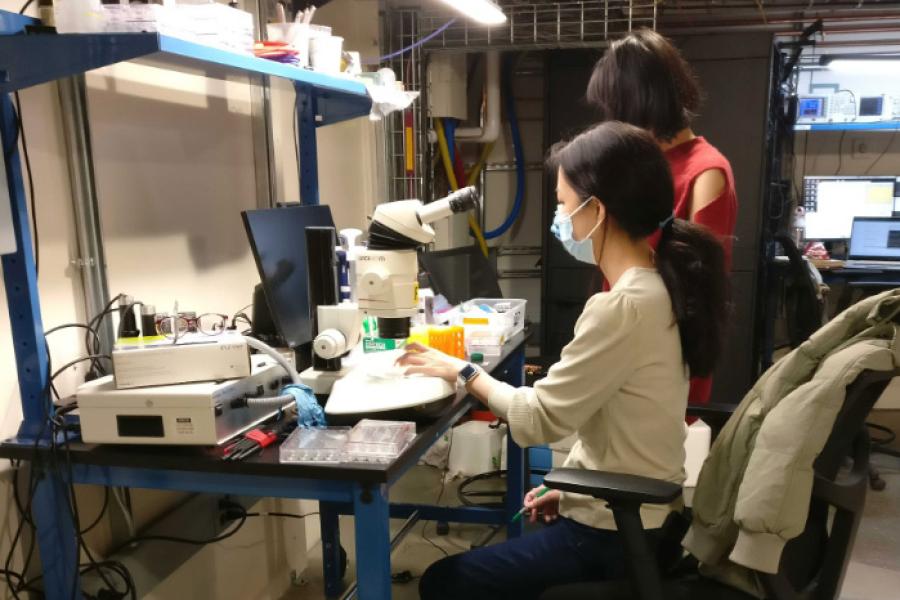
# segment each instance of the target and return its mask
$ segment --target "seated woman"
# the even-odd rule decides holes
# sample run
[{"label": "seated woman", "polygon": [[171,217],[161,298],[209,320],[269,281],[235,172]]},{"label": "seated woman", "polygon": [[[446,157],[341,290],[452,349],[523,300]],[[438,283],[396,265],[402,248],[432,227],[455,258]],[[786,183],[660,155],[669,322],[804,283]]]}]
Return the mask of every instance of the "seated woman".
[{"label": "seated woman", "polygon": [[[462,375],[468,391],[509,423],[511,437],[522,446],[550,443],[576,432],[577,438],[564,466],[640,475],[681,483],[684,479],[685,414],[690,375],[708,375],[713,369],[727,312],[727,286],[722,246],[709,231],[673,217],[673,182],[666,159],[650,132],[619,122],[603,122],[554,150],[550,161],[557,171],[557,213],[552,230],[576,257],[598,265],[612,288],[589,299],[575,327],[574,340],[563,349],[560,360],[534,388],[512,388],[459,359],[414,344],[399,361],[409,372],[438,376],[454,383]],[[524,499],[532,522],[541,512],[550,525],[525,536],[443,559],[430,567],[420,581],[420,595],[424,599],[534,598],[554,584],[625,576],[623,553],[612,514],[602,502],[586,496],[552,491],[538,498],[534,489]],[[672,506],[649,506],[642,509],[643,526],[656,533]],[[655,252],[648,239],[661,230],[661,239]]]}]

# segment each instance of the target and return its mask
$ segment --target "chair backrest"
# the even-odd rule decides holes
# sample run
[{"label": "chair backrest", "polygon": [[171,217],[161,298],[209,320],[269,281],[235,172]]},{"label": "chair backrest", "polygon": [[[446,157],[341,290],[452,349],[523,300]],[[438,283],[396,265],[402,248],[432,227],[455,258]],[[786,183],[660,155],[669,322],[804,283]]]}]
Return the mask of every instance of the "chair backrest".
[{"label": "chair backrest", "polygon": [[[863,510],[868,483],[868,437],[865,427],[865,419],[893,377],[900,372],[863,371],[847,389],[846,399],[837,417],[831,433],[822,451],[814,463],[815,480],[806,527],[801,535],[787,543],[783,552],[778,575],[760,575],[769,598],[774,600],[835,599],[840,590]],[[853,462],[848,472],[845,468],[848,457]]]},{"label": "chair backrest", "polygon": [[775,239],[782,247],[789,261],[789,271],[785,279],[785,299],[786,321],[790,346],[794,349],[801,344],[822,325],[825,307],[824,303],[820,300],[817,288],[802,255],[790,237],[778,234]]}]

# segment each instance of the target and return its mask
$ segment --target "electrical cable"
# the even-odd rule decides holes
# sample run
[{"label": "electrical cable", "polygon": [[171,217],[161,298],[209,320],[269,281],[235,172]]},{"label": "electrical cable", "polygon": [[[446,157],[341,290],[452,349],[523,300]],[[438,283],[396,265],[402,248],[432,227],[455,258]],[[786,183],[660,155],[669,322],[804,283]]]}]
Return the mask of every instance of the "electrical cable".
[{"label": "electrical cable", "polygon": [[131,509],[127,506],[122,494],[122,488],[114,488],[112,493],[114,498],[122,513],[124,519],[125,519],[129,534],[131,538],[135,537],[136,531]]},{"label": "electrical cable", "polygon": [[[92,347],[86,333],[85,337],[85,347],[88,353],[100,353],[101,347],[99,333],[102,323],[103,318],[116,310],[112,308],[113,306],[123,294],[119,293],[108,302],[100,313],[96,315],[88,322],[88,326],[93,328],[98,334]],[[92,360],[92,367],[96,375],[105,375],[107,372],[104,366],[98,362]]]},{"label": "electrical cable", "polygon": [[878,424],[868,422],[864,423],[869,430],[877,431],[886,435],[883,437],[872,436],[870,432],[869,436],[871,445],[876,447],[889,445],[896,440],[896,433],[891,428]]},{"label": "electrical cable", "polygon": [[507,117],[509,121],[516,165],[516,193],[512,208],[508,216],[500,226],[492,230],[484,231],[484,237],[489,240],[502,236],[518,219],[520,215],[524,198],[526,179],[524,152],[516,109],[515,98],[513,94],[512,82],[515,63],[515,57],[511,55],[505,58],[502,82],[502,92],[505,98]]},{"label": "electrical cable", "polygon": [[313,516],[321,514],[317,511],[304,514],[299,514],[279,512],[258,512],[246,513],[246,517],[274,517],[298,519],[304,519],[311,516]]},{"label": "electrical cable", "polygon": [[[100,345],[100,337],[98,331],[89,325],[78,323],[68,323],[56,326],[44,332],[44,336],[45,340],[51,334],[64,329],[71,328],[78,328],[86,330],[86,339],[87,341],[87,334],[93,334],[93,340],[86,342],[86,350],[89,352],[93,351],[91,347],[87,347],[92,345],[94,351],[99,351]],[[92,368],[96,367],[98,363],[94,360],[92,363]],[[46,352],[49,358],[49,345]]]},{"label": "electrical cable", "polygon": [[[474,483],[495,478],[501,478],[506,475],[506,470],[497,470],[468,477],[461,482],[457,491],[457,496],[460,502],[466,506],[488,508],[501,508],[505,506],[505,492],[501,491],[474,491],[470,492],[466,489]],[[498,497],[502,498],[497,502],[474,502],[469,498],[474,497]]]},{"label": "electrical cable", "polygon": [[363,65],[372,65],[381,63],[403,55],[427,43],[442,33],[456,22],[456,18],[452,18],[435,30],[413,43],[399,50],[375,59],[371,59],[362,61]]},{"label": "electrical cable", "polygon": [[[21,110],[20,100],[18,91],[14,92],[15,112],[15,118],[18,131],[18,136],[21,141],[23,155],[29,190],[33,236],[35,272],[39,275],[40,255],[39,233],[37,223],[36,201],[33,174]],[[27,8],[27,3],[23,9]]]},{"label": "electrical cable", "polygon": [[839,139],[838,150],[838,165],[834,173],[835,177],[839,174],[842,167],[843,153],[843,144],[847,129],[843,130]]},{"label": "electrical cable", "polygon": [[99,512],[94,521],[83,530],[81,532],[82,535],[86,534],[93,530],[101,521],[107,510],[109,505],[110,489],[108,486],[104,486],[104,498]]},{"label": "electrical cable", "polygon": [[[88,559],[91,567],[96,568],[98,574],[105,584],[113,591],[118,594],[118,590],[106,576],[91,552],[81,533],[80,517],[74,483],[74,471],[72,467],[70,440],[66,432],[67,427],[62,426],[62,437],[64,449],[65,465],[68,475],[67,485],[69,494],[68,506],[72,523],[76,536],[77,548],[79,545]],[[51,438],[51,456],[58,451],[55,432]],[[76,593],[78,580],[78,576],[73,576],[73,598],[77,597]]]},{"label": "electrical cable", "polygon": [[893,130],[887,143],[883,150],[868,167],[863,174],[868,175],[875,166],[886,154],[893,144],[897,134],[898,129],[896,126]]},{"label": "electrical cable", "polygon": [[[452,191],[456,192],[459,188],[455,175],[453,166],[450,160],[448,145],[441,120],[435,118],[435,130],[437,134],[440,153],[450,186]],[[480,249],[485,257],[489,257],[489,250],[487,244],[480,227],[474,216],[469,211],[468,218],[468,223],[474,234]]]},{"label": "electrical cable", "polygon": [[35,0],[27,0],[23,6],[20,9],[18,13],[19,14],[21,15],[25,13],[25,12],[34,1]]},{"label": "electrical cable", "polygon": [[[441,470],[441,484],[438,496],[435,502],[435,506],[439,506],[445,490],[446,482],[446,477],[449,471],[449,458],[453,443],[453,433],[451,429],[449,439],[447,454],[448,458],[448,464],[445,468]],[[425,541],[440,551],[445,557],[449,556],[448,552],[434,542],[425,534],[430,521],[426,521],[423,526],[421,536]]]},{"label": "electrical cable", "polygon": [[236,526],[229,530],[221,534],[211,538],[198,540],[164,535],[146,535],[133,537],[120,545],[120,548],[142,542],[155,541],[201,546],[219,542],[229,538],[236,534],[244,525],[249,515],[245,509],[240,505],[235,503],[230,506],[239,509],[241,515]]}]

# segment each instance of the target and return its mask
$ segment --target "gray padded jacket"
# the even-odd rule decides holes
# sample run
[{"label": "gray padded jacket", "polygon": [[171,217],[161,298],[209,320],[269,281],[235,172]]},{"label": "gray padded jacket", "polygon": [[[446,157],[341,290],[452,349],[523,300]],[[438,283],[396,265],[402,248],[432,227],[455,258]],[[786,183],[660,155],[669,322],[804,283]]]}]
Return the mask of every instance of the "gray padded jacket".
[{"label": "gray padded jacket", "polygon": [[693,522],[682,545],[702,562],[701,572],[763,598],[762,590],[752,570],[776,574],[785,542],[801,534],[805,526],[814,479],[813,462],[824,446],[845,397],[846,388],[864,370],[893,370],[899,361],[900,288],[864,300],[854,305],[816,332],[812,337],[770,368],[753,386],[717,438],[702,469],[693,500]]}]

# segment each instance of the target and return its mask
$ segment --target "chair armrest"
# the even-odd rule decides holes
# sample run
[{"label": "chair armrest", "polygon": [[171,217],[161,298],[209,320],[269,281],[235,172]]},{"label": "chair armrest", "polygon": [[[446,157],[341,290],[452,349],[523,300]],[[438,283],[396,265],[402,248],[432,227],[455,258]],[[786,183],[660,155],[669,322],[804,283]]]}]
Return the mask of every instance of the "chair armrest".
[{"label": "chair armrest", "polygon": [[706,424],[710,426],[713,440],[717,437],[719,433],[733,414],[738,405],[737,404],[717,403],[711,403],[704,405],[689,405],[686,414],[689,417],[694,417],[702,419]]},{"label": "chair armrest", "polygon": [[611,502],[621,502],[645,504],[669,504],[681,496],[682,488],[679,484],[640,476],[583,469],[559,468],[551,471],[544,479],[544,485],[549,488],[575,493],[588,495]]},{"label": "chair armrest", "polygon": [[726,403],[711,403],[704,405],[688,405],[686,414],[690,417],[695,417],[717,421],[725,421],[732,416],[738,405]]}]

